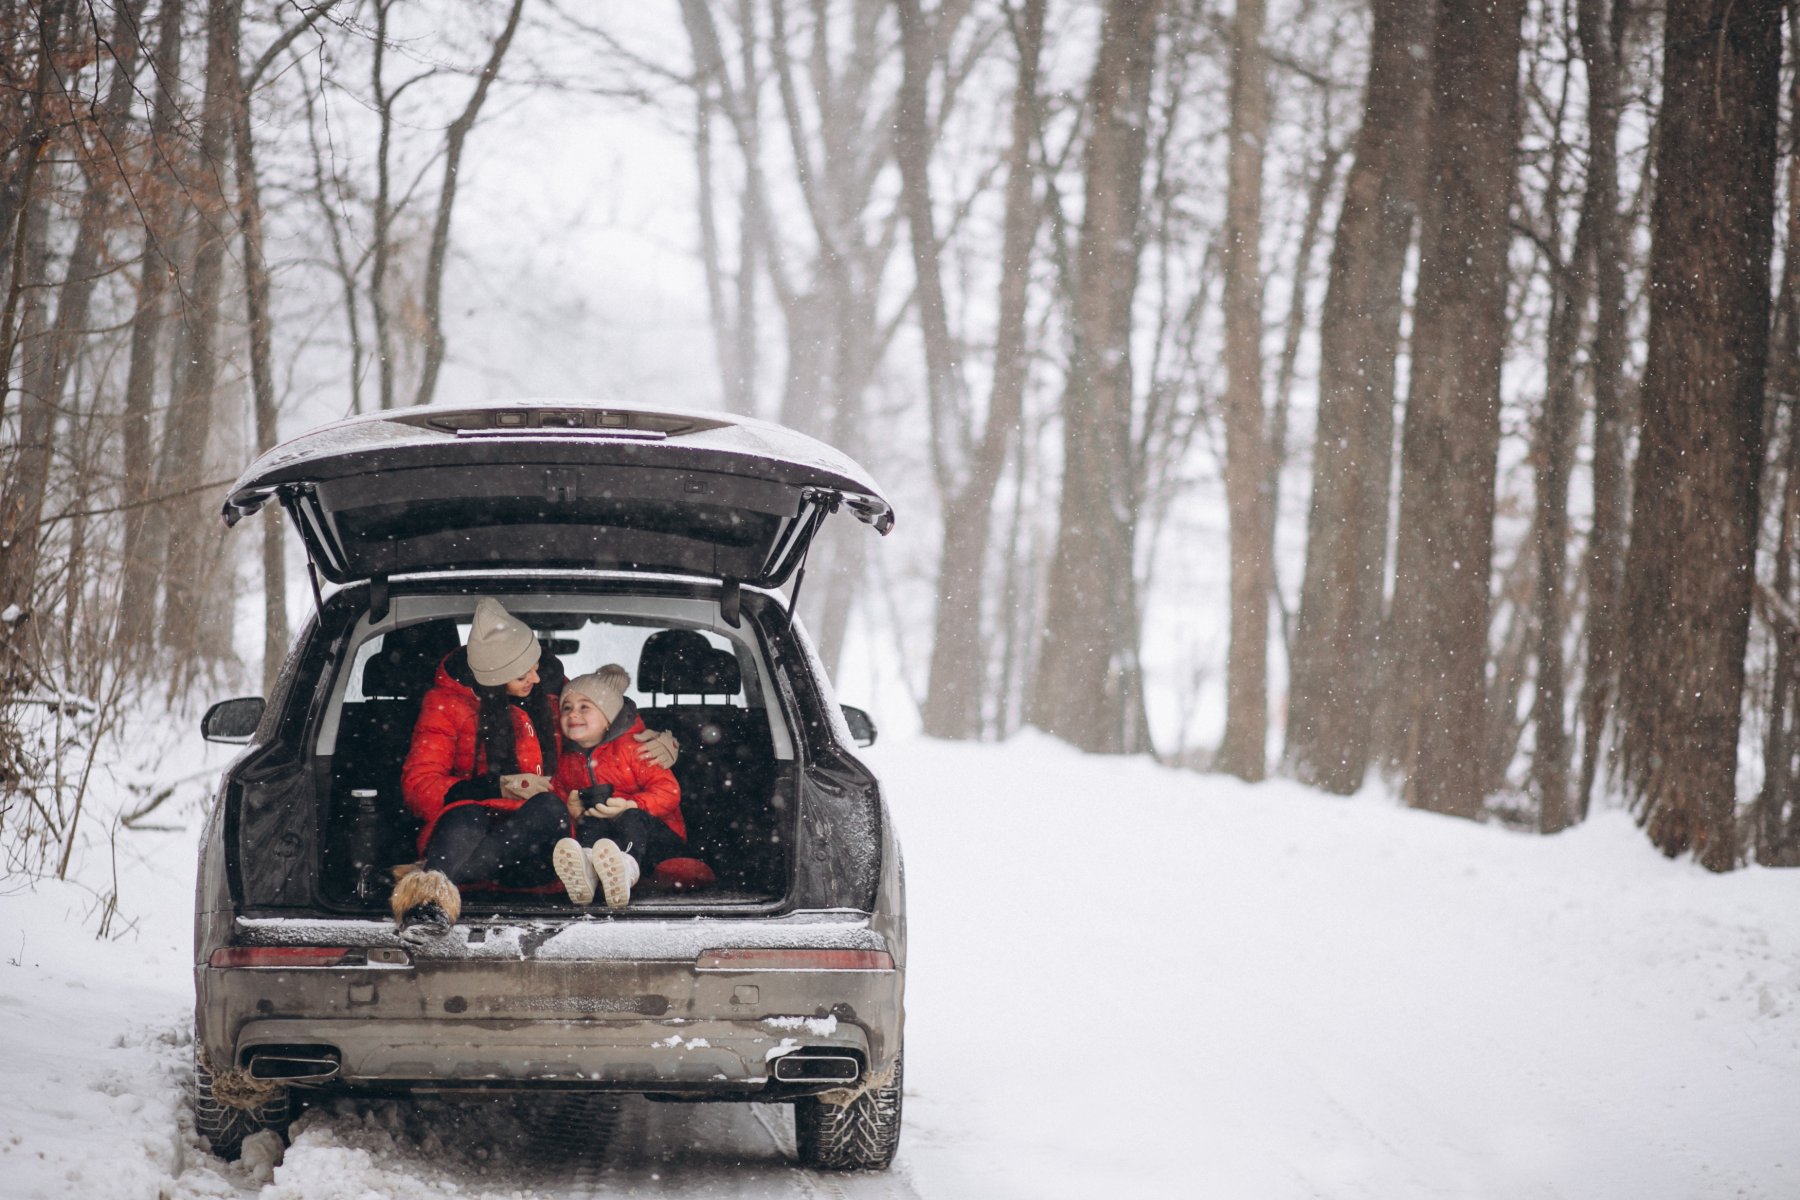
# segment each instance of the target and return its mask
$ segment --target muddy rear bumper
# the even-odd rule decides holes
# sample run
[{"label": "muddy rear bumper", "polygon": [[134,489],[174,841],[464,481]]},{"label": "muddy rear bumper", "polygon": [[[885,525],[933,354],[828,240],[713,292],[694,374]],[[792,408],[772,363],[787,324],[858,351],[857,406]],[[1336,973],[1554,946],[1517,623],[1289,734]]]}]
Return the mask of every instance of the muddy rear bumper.
[{"label": "muddy rear bumper", "polygon": [[[700,956],[648,960],[608,954],[604,944],[563,947],[491,935],[473,946],[461,928],[444,946],[410,952],[395,945],[354,949],[344,963],[325,967],[196,967],[197,1035],[210,1062],[242,1068],[279,1058],[333,1060],[335,1069],[298,1081],[340,1087],[420,1088],[566,1086],[706,1096],[801,1094],[821,1089],[805,1082],[799,1059],[855,1059],[859,1082],[886,1075],[898,1051],[903,1015],[902,969],[737,969]],[[859,923],[836,939],[815,926],[806,944],[867,950],[881,939]],[[795,1082],[778,1079],[777,1062],[795,1055],[778,1073],[803,1077]],[[766,927],[754,941],[769,945]]]}]

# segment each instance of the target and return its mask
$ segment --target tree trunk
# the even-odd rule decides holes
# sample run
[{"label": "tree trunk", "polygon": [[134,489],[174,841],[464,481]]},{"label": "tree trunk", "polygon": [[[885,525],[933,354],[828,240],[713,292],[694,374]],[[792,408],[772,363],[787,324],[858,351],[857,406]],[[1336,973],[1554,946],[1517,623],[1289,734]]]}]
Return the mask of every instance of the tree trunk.
[{"label": "tree trunk", "polygon": [[1403,301],[1403,276],[1415,219],[1428,69],[1421,51],[1429,36],[1430,0],[1376,0],[1364,113],[1332,250],[1320,334],[1320,397],[1305,569],[1292,651],[1286,757],[1297,778],[1345,795],[1361,786],[1371,755],[1389,514],[1396,358]]},{"label": "tree trunk", "polygon": [[742,218],[739,222],[733,359],[738,377],[728,384],[727,393],[733,410],[752,416],[757,410],[758,340],[757,280],[761,258],[774,252],[766,245],[767,219],[763,212],[764,188],[761,175],[760,82],[758,75],[758,29],[754,0],[738,0],[739,23],[742,33],[740,52],[743,80],[744,124],[740,133],[747,169],[741,195]]},{"label": "tree trunk", "polygon": [[[35,598],[41,530],[39,524],[48,482],[56,425],[56,412],[50,398],[28,387],[21,397],[17,444],[11,450],[4,490],[0,492],[0,613],[17,608],[21,614],[30,614]],[[20,289],[21,301],[18,341],[21,348],[21,375],[27,380],[43,378],[49,371],[42,363],[52,355],[47,308],[48,288],[40,285],[48,271],[49,255],[48,242],[49,199],[45,193],[34,189],[17,220],[16,233],[22,240],[14,266],[31,284]],[[18,615],[8,619],[7,630],[18,629]]]},{"label": "tree trunk", "polygon": [[[120,639],[132,654],[142,654],[151,648],[158,588],[155,525],[149,500],[155,493],[155,386],[165,321],[166,299],[175,276],[175,175],[177,124],[182,116],[173,82],[156,88],[150,127],[152,187],[145,201],[142,264],[132,322],[122,429],[123,500],[126,507],[122,557]],[[158,39],[152,71],[158,80],[173,81],[180,77],[183,34],[181,4],[164,4],[158,20]]]},{"label": "tree trunk", "polygon": [[[766,267],[783,308],[792,307],[793,295],[783,279],[770,228],[762,169],[758,28],[754,0],[737,0],[741,82],[734,85],[710,5],[701,0],[681,0],[681,11],[694,65],[700,122],[696,127],[696,154],[701,189],[703,253],[706,259],[712,324],[726,405],[730,410],[753,415],[757,404],[758,345],[757,282],[759,271]],[[715,109],[727,119],[745,171],[738,218],[738,258],[735,279],[735,311],[726,302],[725,278],[714,219],[718,192],[712,181],[709,120]]]},{"label": "tree trunk", "polygon": [[1266,55],[1262,45],[1266,20],[1264,0],[1237,0],[1233,32],[1226,219],[1223,252],[1224,352],[1226,379],[1223,407],[1226,438],[1225,480],[1230,534],[1230,627],[1225,730],[1216,769],[1254,782],[1265,775],[1267,729],[1267,652],[1273,579],[1274,498],[1262,375],[1263,295],[1260,260],[1263,161],[1269,114]]},{"label": "tree trunk", "polygon": [[[0,158],[0,246],[5,246],[8,263],[6,296],[0,321],[0,379],[10,378],[13,360],[21,339],[15,322],[20,318],[25,286],[43,282],[24,269],[30,234],[29,223],[42,183],[41,176],[60,118],[51,111],[53,93],[66,92],[59,60],[73,4],[68,0],[44,0],[32,14],[18,13],[16,27],[22,35],[27,24],[35,24],[35,38],[20,36],[17,50],[35,42],[31,85],[18,100],[12,142]],[[0,515],[0,532],[12,532],[9,518]],[[4,415],[7,390],[0,387],[0,416]]]},{"label": "tree trunk", "polygon": [[[241,227],[256,446],[259,454],[272,448],[279,439],[279,423],[274,383],[269,275],[266,262],[261,196],[250,117],[251,98],[240,73],[233,69],[232,126],[239,223]],[[289,633],[286,608],[286,578],[282,521],[278,506],[269,506],[260,524],[260,556],[263,580],[264,640],[262,658],[262,694],[270,696],[288,649]]]},{"label": "tree trunk", "polygon": [[929,448],[934,480],[940,496],[950,496],[963,467],[960,453],[965,437],[960,356],[950,331],[932,203],[929,167],[933,141],[929,103],[929,82],[933,64],[932,35],[917,0],[894,0],[900,31],[903,71],[893,118],[895,157],[899,169],[901,197],[908,229],[915,283],[914,299],[926,362],[926,399],[930,427]]},{"label": "tree trunk", "polygon": [[1016,25],[1019,64],[1012,109],[1011,141],[1008,158],[993,378],[985,428],[965,481],[946,498],[936,617],[923,726],[928,735],[951,738],[979,738],[983,727],[982,700],[988,656],[982,633],[982,580],[991,533],[991,508],[1009,448],[1017,443],[1028,366],[1026,332],[1030,254],[1038,232],[1040,215],[1033,193],[1032,142],[1038,101],[1038,73],[1046,0],[1025,0]]},{"label": "tree trunk", "polygon": [[1547,330],[1545,395],[1533,437],[1536,571],[1535,588],[1535,692],[1532,715],[1535,738],[1531,767],[1539,802],[1540,832],[1558,832],[1569,824],[1569,738],[1565,724],[1566,672],[1564,641],[1567,628],[1568,500],[1579,431],[1577,392],[1578,349],[1590,292],[1593,226],[1591,206],[1583,205],[1572,247],[1566,259],[1558,256],[1563,215],[1562,156],[1560,146],[1554,157],[1544,208],[1549,235],[1551,310]]},{"label": "tree trunk", "polygon": [[1519,125],[1517,96],[1523,0],[1485,0],[1472,5],[1443,5],[1434,27],[1432,109],[1428,122],[1428,182],[1422,209],[1422,242],[1409,400],[1402,436],[1402,483],[1394,607],[1398,752],[1409,804],[1472,819],[1483,805],[1490,581],[1499,429],[1500,372],[1506,337],[1508,219]]},{"label": "tree trunk", "polygon": [[36,14],[35,77],[19,136],[20,152],[8,166],[4,187],[0,189],[0,232],[10,236],[6,256],[11,260],[4,314],[0,319],[0,416],[11,378],[14,352],[20,352],[22,388],[18,443],[9,450],[5,482],[0,487],[0,612],[14,606],[28,611],[32,603],[41,541],[40,521],[48,482],[58,401],[48,390],[52,380],[58,378],[55,339],[48,334],[47,295],[49,252],[47,224],[51,211],[45,177],[56,122],[50,111],[54,93],[64,89],[57,66],[69,7],[67,0],[50,0]]},{"label": "tree trunk", "polygon": [[1587,819],[1615,677],[1616,610],[1621,586],[1627,503],[1626,448],[1630,437],[1623,388],[1626,322],[1624,239],[1619,207],[1617,154],[1623,38],[1631,0],[1612,0],[1610,22],[1602,23],[1606,0],[1577,0],[1577,28],[1589,83],[1589,157],[1584,213],[1592,229],[1593,273],[1596,307],[1591,366],[1594,413],[1594,440],[1592,468],[1593,522],[1587,549],[1586,653],[1581,701],[1583,730],[1581,770],[1576,799],[1576,820]]},{"label": "tree trunk", "polygon": [[388,303],[388,269],[393,247],[391,237],[396,207],[392,201],[392,147],[396,100],[407,84],[390,91],[385,82],[385,61],[389,42],[387,30],[390,10],[395,0],[374,0],[374,35],[371,41],[371,92],[378,120],[376,155],[376,189],[372,207],[369,297],[374,336],[380,410],[395,408],[398,390],[392,315]]},{"label": "tree trunk", "polygon": [[1737,860],[1734,782],[1754,560],[1768,330],[1782,7],[1779,0],[1691,0],[1670,5],[1665,21],[1663,105],[1660,120],[1650,271],[1650,321],[1630,547],[1626,563],[1623,633],[1632,652],[1621,660],[1618,754],[1622,779],[1656,846],[1671,857],[1693,849],[1710,870],[1729,870]]},{"label": "tree trunk", "polygon": [[[223,183],[228,175],[233,105],[238,83],[238,25],[242,0],[212,0],[208,7],[206,89],[201,115],[200,165],[193,190],[200,220],[192,283],[183,298],[182,318],[186,363],[168,419],[157,477],[159,494],[174,495],[204,479],[207,445],[213,423],[220,362],[218,345],[225,252],[234,221]],[[212,660],[230,645],[204,626],[205,588],[217,578],[205,550],[212,544],[213,506],[184,497],[159,506],[168,531],[164,560],[164,644],[182,661]]]},{"label": "tree trunk", "polygon": [[1062,407],[1064,455],[1057,541],[1047,585],[1048,607],[1028,719],[1037,727],[1090,752],[1122,752],[1140,748],[1126,743],[1136,659],[1133,577],[1136,519],[1131,456],[1132,383],[1130,338],[1141,245],[1139,217],[1159,0],[1110,0],[1089,95],[1091,124],[1085,162],[1086,200],[1081,229],[1069,375]]},{"label": "tree trunk", "polygon": [[[1308,295],[1319,236],[1323,230],[1326,208],[1335,184],[1343,148],[1334,143],[1329,129],[1322,135],[1319,168],[1308,189],[1307,205],[1294,258],[1294,281],[1289,296],[1271,406],[1269,442],[1269,479],[1267,485],[1275,513],[1280,511],[1280,480],[1287,458],[1293,390],[1301,345],[1308,323]],[[1279,606],[1281,594],[1277,575],[1272,580],[1274,596]],[[1285,627],[1285,616],[1282,634],[1285,642],[1291,632]]]},{"label": "tree trunk", "polygon": [[[1757,800],[1753,828],[1757,861],[1766,866],[1800,865],[1800,848],[1794,838],[1796,822],[1791,815],[1796,795],[1797,768],[1796,757],[1796,692],[1800,690],[1800,624],[1790,619],[1794,611],[1793,595],[1794,553],[1800,529],[1800,427],[1790,404],[1781,505],[1772,582],[1773,602],[1762,605],[1765,611],[1777,607],[1770,620],[1775,646],[1775,659],[1764,747],[1764,783]],[[1783,302],[1791,300],[1791,288],[1783,287]]]},{"label": "tree trunk", "polygon": [[518,28],[525,0],[513,0],[505,25],[495,41],[468,102],[446,131],[444,171],[428,254],[423,289],[423,307],[426,327],[424,360],[414,403],[422,406],[431,403],[447,346],[442,325],[442,282],[448,254],[450,229],[457,191],[459,170],[467,137],[474,126]]},{"label": "tree trunk", "polygon": [[[1755,806],[1752,824],[1755,859],[1764,866],[1800,866],[1800,820],[1793,815],[1800,776],[1795,723],[1800,707],[1800,623],[1789,619],[1795,612],[1794,559],[1800,532],[1800,409],[1794,398],[1800,395],[1800,264],[1792,251],[1785,253],[1774,318],[1765,395],[1771,419],[1785,414],[1786,440],[1778,471],[1771,468],[1771,479],[1779,478],[1781,499],[1769,596],[1758,596],[1760,609],[1772,631],[1775,652],[1764,738],[1764,781]],[[1785,246],[1800,246],[1800,157],[1795,154],[1800,127],[1790,120],[1786,170],[1787,201]],[[1790,5],[1787,14],[1789,52],[1800,49],[1800,14]],[[1789,112],[1800,98],[1800,75],[1789,86]]]},{"label": "tree trunk", "polygon": [[[112,174],[124,165],[89,159],[74,241],[58,295],[53,325],[26,345],[23,371],[25,418],[20,445],[21,460],[12,472],[20,487],[4,512],[13,525],[0,540],[0,577],[8,582],[0,591],[0,610],[13,603],[24,605],[37,572],[41,538],[41,522],[49,476],[51,441],[57,414],[64,413],[64,397],[82,339],[86,335],[94,290],[103,270],[106,233],[113,192]],[[123,4],[115,15],[112,33],[116,50],[106,99],[98,114],[99,148],[124,146],[136,57],[135,16],[129,4]],[[28,238],[43,238],[48,210],[28,210],[32,217]],[[34,297],[35,323],[41,321],[43,300]]]}]

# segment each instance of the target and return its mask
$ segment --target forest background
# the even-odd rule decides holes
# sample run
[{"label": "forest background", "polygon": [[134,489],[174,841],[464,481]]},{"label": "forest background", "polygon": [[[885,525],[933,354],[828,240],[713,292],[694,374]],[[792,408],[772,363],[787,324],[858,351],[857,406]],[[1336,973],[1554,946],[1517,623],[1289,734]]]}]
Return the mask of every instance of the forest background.
[{"label": "forest background", "polygon": [[[833,673],[883,697],[882,716],[942,738],[999,739],[1029,723],[1094,753],[1142,753],[1255,781],[1274,771],[1344,794],[1380,771],[1414,807],[1555,833],[1607,803],[1633,811],[1656,849],[1719,869],[1800,863],[1800,585],[1793,556],[1800,517],[1800,272],[1795,271],[1800,16],[1776,0],[942,0],[741,0],[595,8],[563,0],[0,0],[0,770],[0,845],[9,877],[66,872],[92,774],[149,700],[178,714],[272,676],[312,602],[303,561],[270,513],[228,540],[217,512],[225,488],[254,453],[321,421],[394,407],[530,395],[726,407],[810,431],[865,460],[897,499],[902,538],[826,537],[801,607]],[[147,820],[169,791],[150,791],[120,825]]]}]

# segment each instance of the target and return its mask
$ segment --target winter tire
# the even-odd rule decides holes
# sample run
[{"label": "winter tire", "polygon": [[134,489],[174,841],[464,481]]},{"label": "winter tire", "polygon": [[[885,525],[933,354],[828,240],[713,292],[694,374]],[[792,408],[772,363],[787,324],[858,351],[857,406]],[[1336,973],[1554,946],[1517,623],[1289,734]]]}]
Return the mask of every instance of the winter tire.
[{"label": "winter tire", "polygon": [[290,1091],[284,1087],[275,1089],[274,1095],[251,1108],[241,1108],[226,1104],[215,1096],[215,1079],[200,1055],[195,1052],[192,1109],[196,1129],[218,1156],[229,1161],[238,1159],[245,1138],[263,1129],[273,1129],[284,1137],[292,1115]]},{"label": "winter tire", "polygon": [[891,1083],[866,1090],[848,1104],[839,1105],[811,1096],[794,1101],[796,1144],[799,1161],[805,1166],[834,1170],[883,1171],[890,1166],[898,1147],[902,1121],[902,1064],[897,1056]]}]

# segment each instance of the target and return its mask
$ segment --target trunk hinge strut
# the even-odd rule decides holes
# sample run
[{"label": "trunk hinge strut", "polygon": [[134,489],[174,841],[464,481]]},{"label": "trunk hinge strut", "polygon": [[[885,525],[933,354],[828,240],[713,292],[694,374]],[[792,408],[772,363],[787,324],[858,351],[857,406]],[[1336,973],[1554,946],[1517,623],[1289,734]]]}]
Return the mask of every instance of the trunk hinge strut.
[{"label": "trunk hinge strut", "polygon": [[300,487],[284,486],[277,490],[279,502],[299,533],[302,546],[307,562],[307,574],[315,604],[315,612],[322,620],[323,614],[323,598],[317,568],[310,541],[306,536],[303,518],[298,509],[298,502],[301,491]]},{"label": "trunk hinge strut", "polygon": [[788,610],[790,616],[796,613],[799,596],[803,584],[812,546],[826,517],[838,510],[842,500],[841,494],[821,489],[807,489],[806,497],[815,506],[807,521],[808,527],[805,543],[796,572]]},{"label": "trunk hinge strut", "polygon": [[806,572],[807,561],[810,554],[810,544],[803,553],[796,572],[794,585],[790,593],[790,600],[788,612],[791,618],[797,611],[798,601]]}]

